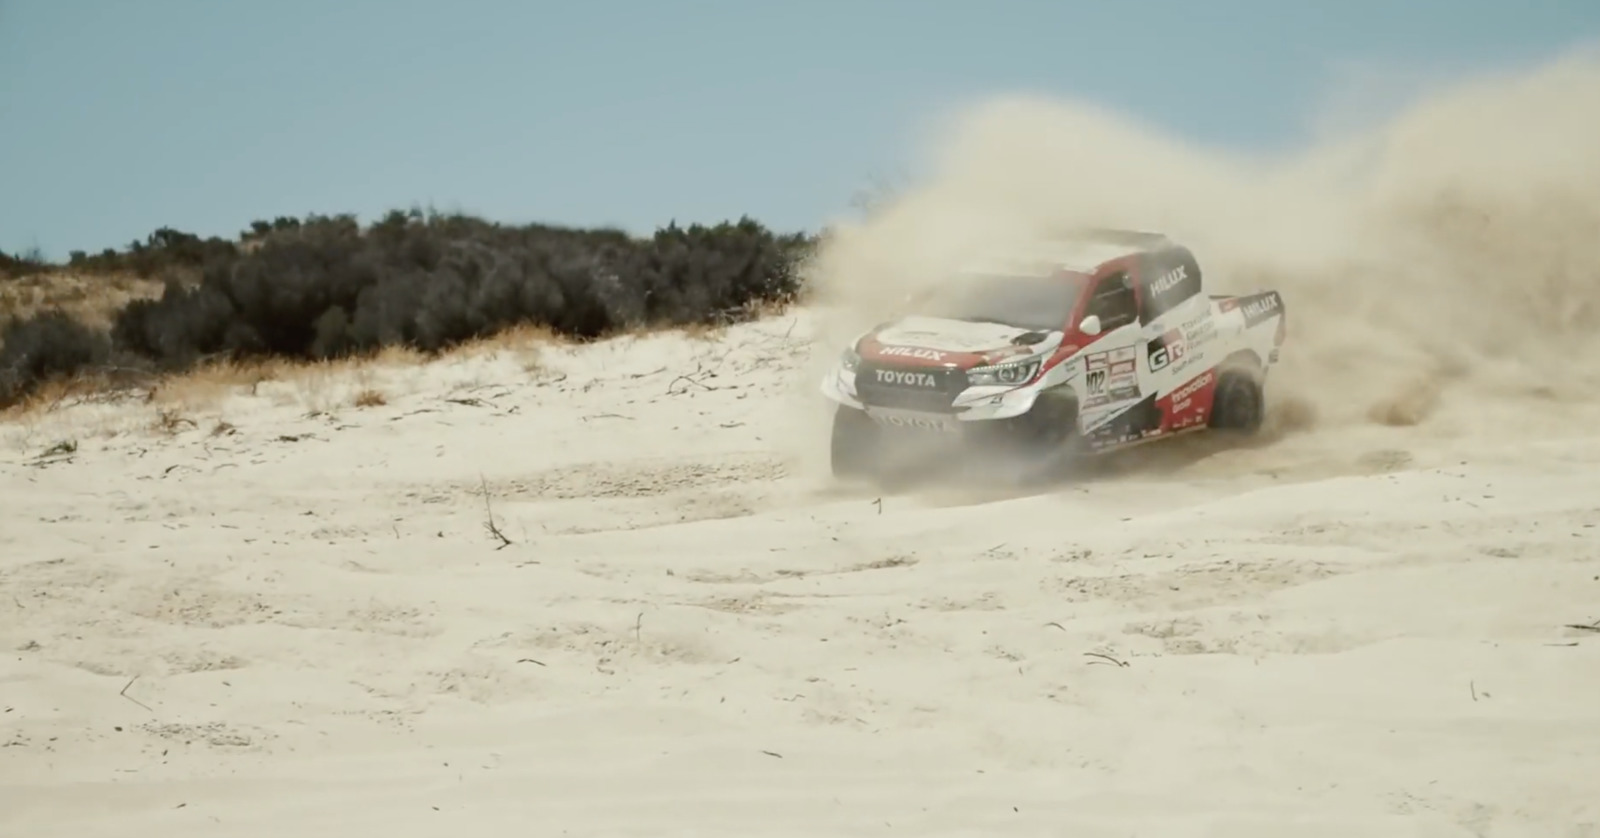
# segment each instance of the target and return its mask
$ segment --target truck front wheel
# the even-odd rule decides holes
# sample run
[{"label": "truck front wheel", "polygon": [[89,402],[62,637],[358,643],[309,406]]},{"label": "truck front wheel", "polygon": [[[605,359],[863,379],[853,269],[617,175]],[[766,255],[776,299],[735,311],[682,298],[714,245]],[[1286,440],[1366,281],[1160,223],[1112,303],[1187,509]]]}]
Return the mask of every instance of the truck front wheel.
[{"label": "truck front wheel", "polygon": [[1078,405],[1070,392],[1048,391],[1040,394],[1028,412],[1011,418],[973,422],[965,430],[968,443],[983,453],[1030,457],[1048,457],[1073,449],[1078,441]]},{"label": "truck front wheel", "polygon": [[846,478],[870,476],[876,471],[877,459],[880,449],[879,428],[863,410],[842,405],[837,407],[833,418],[830,451],[831,470],[835,477]]}]

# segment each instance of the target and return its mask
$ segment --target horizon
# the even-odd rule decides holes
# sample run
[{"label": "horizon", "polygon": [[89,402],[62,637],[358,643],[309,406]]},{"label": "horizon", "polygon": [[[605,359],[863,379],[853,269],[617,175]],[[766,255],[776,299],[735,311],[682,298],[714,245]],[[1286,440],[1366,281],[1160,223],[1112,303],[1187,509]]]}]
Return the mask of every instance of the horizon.
[{"label": "horizon", "polygon": [[1553,0],[1515,8],[1480,0],[1420,0],[1403,9],[1369,0],[1290,7],[1262,0],[1223,0],[1201,12],[1181,0],[1104,7],[1016,0],[986,7],[889,0],[867,6],[836,0],[758,9],[721,0],[673,6],[624,0],[567,7],[487,0],[462,5],[348,0],[335,6],[292,0],[262,9],[183,0],[145,2],[9,0],[0,5],[0,118],[11,128],[0,134],[0,251],[64,261],[68,252],[120,249],[162,227],[233,240],[256,219],[352,214],[365,226],[393,209],[430,208],[503,223],[618,228],[639,236],[671,223],[713,225],[747,216],[778,232],[816,232],[843,216],[874,183],[913,179],[940,125],[963,107],[1000,95],[1025,94],[1093,102],[1192,143],[1251,153],[1279,153],[1382,116],[1434,85],[1508,66],[1547,61],[1600,36],[1600,4]]}]

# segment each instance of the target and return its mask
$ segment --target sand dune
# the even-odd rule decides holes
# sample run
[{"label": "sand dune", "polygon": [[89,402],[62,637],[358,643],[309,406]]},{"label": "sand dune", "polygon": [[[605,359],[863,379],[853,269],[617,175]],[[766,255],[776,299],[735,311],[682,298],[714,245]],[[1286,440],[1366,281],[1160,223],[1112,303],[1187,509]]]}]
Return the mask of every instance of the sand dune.
[{"label": "sand dune", "polygon": [[[1059,103],[1014,102],[977,113],[949,143],[947,165],[922,191],[841,239],[816,266],[835,306],[740,326],[709,342],[662,335],[544,351],[535,364],[509,351],[302,384],[276,382],[164,420],[150,404],[76,404],[0,426],[0,833],[9,836],[853,835],[1582,836],[1600,827],[1600,407],[1587,334],[1596,298],[1593,167],[1598,74],[1574,64],[1448,96],[1397,120],[1374,180],[1328,188],[1324,151],[1250,172]],[[1261,445],[1226,451],[1204,441],[1152,450],[1043,492],[943,485],[884,495],[825,479],[812,375],[843,333],[940,251],[938,233],[1073,218],[1163,227],[1194,241],[1221,281],[1282,286],[1291,312],[1290,360],[1274,389],[1279,421]],[[1075,151],[1136,182],[1141,167],[1194,190],[1054,209],[1021,164]],[[1481,143],[1402,172],[1463,114],[1483,121]],[[387,404],[350,407],[363,387],[381,389]],[[1549,216],[1547,196],[1565,195],[1572,213]],[[1060,175],[1093,180],[1091,164]]]},{"label": "sand dune", "polygon": [[[886,497],[828,484],[778,438],[795,415],[787,373],[804,370],[809,321],[800,316],[737,328],[717,343],[662,336],[547,354],[534,372],[501,355],[378,376],[390,404],[308,417],[306,392],[268,384],[172,430],[150,430],[153,409],[76,407],[10,433],[4,493],[0,767],[7,835],[526,834],[923,834],[1508,835],[1600,822],[1594,754],[1600,753],[1600,633],[1563,627],[1599,620],[1600,441],[1581,434],[1467,452],[1414,446],[1414,429],[1374,427],[1340,440],[1306,433],[1254,451],[1199,453],[1027,496],[937,490]],[[485,485],[495,521],[509,547],[486,531]],[[76,451],[38,456],[67,437]]]}]

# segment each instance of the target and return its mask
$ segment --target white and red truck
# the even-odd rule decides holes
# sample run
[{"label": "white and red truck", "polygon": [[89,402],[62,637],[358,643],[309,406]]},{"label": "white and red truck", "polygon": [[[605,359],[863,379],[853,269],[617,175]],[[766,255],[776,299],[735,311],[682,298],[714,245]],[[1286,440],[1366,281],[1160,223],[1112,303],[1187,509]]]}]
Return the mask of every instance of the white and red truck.
[{"label": "white and red truck", "polygon": [[1264,383],[1286,337],[1284,302],[1275,290],[1232,296],[1206,293],[1201,268],[1190,249],[1160,233],[1093,229],[958,270],[950,280],[911,301],[898,318],[872,328],[851,343],[822,381],[821,391],[836,404],[831,451],[835,475],[872,475],[896,440],[913,436],[981,447],[987,443],[1033,455],[1102,453],[1206,428],[1253,434],[1264,421]]}]

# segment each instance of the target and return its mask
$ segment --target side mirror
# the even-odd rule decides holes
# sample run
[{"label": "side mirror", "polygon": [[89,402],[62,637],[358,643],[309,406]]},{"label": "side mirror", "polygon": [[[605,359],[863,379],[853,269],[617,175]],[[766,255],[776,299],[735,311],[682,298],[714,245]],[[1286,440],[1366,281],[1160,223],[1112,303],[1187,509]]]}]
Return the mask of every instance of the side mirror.
[{"label": "side mirror", "polygon": [[1081,321],[1079,328],[1082,333],[1091,337],[1100,334],[1102,326],[1101,321],[1098,315],[1090,315]]}]

